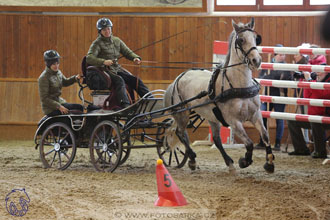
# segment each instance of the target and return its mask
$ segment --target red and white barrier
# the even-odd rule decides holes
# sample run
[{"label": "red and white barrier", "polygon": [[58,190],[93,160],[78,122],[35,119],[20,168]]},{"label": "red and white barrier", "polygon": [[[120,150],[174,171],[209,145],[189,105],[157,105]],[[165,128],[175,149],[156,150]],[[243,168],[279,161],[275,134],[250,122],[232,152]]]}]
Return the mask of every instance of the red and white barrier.
[{"label": "red and white barrier", "polygon": [[317,55],[330,55],[330,48],[306,48],[288,47],[270,47],[258,46],[257,48],[259,53],[264,53],[289,54],[298,54]]},{"label": "red and white barrier", "polygon": [[287,120],[299,121],[308,122],[321,123],[326,124],[330,124],[330,117],[320,116],[310,115],[306,115],[289,113],[279,112],[261,111],[263,117],[266,118],[280,119]]},{"label": "red and white barrier", "polygon": [[298,98],[285,97],[275,96],[270,96],[260,95],[260,100],[263,102],[275,103],[280,104],[302,105],[316,106],[323,107],[330,107],[330,100],[316,99]]},{"label": "red and white barrier", "polygon": [[330,83],[314,82],[309,82],[301,81],[303,82],[297,81],[278,80],[268,80],[256,78],[255,80],[261,84],[261,85],[266,86],[282,88],[302,88],[313,89],[326,90],[330,89]]},{"label": "red and white barrier", "polygon": [[294,64],[276,63],[261,63],[259,69],[281,70],[290,71],[298,71],[317,72],[330,72],[330,66],[320,65],[312,65]]}]

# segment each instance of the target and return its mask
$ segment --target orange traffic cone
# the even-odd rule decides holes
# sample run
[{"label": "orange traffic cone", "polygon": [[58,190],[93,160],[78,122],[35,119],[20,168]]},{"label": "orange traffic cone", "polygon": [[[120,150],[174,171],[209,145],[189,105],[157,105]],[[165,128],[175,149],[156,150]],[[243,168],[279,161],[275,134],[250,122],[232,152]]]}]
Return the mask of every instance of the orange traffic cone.
[{"label": "orange traffic cone", "polygon": [[166,168],[163,164],[163,160],[159,159],[157,161],[156,173],[158,190],[158,198],[155,202],[155,206],[183,206],[187,204],[186,200],[177,186]]}]

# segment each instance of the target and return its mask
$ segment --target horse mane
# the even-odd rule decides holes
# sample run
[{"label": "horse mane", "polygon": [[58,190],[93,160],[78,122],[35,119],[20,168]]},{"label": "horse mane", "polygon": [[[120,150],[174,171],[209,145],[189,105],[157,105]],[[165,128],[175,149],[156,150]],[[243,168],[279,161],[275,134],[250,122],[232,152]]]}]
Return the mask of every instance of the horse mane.
[{"label": "horse mane", "polygon": [[[230,35],[229,38],[228,43],[229,41],[228,46],[228,51],[226,57],[224,66],[226,66],[224,67],[228,66],[230,58],[231,52],[231,47],[234,36],[236,32],[237,31],[233,30]],[[238,25],[240,29],[242,29],[246,26],[244,24],[240,22],[241,23],[236,24]]]}]

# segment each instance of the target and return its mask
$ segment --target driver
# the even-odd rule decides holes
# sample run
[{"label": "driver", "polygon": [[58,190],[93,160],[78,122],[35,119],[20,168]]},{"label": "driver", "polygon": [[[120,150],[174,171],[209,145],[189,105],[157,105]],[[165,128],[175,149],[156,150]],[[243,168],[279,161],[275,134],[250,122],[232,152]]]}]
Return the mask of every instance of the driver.
[{"label": "driver", "polygon": [[96,25],[98,32],[98,36],[91,45],[87,55],[86,60],[89,65],[100,67],[107,66],[106,72],[110,75],[111,80],[114,84],[117,95],[117,99],[123,109],[130,105],[129,99],[126,93],[125,83],[131,88],[137,91],[138,95],[141,97],[150,91],[149,90],[140,79],[126,72],[121,69],[119,64],[116,62],[120,55],[121,54],[126,58],[133,61],[136,65],[141,63],[141,58],[128,48],[124,42],[119,38],[112,35],[112,22],[107,18],[102,18],[97,21]]},{"label": "driver", "polygon": [[63,86],[66,87],[71,85],[80,80],[81,76],[79,75],[71,76],[70,78],[66,78],[59,69],[60,57],[59,53],[54,50],[48,50],[44,52],[44,59],[46,66],[45,70],[41,74],[38,80],[39,92],[42,109],[45,115],[52,116],[69,113],[69,110],[77,110],[83,112],[83,106],[79,104],[73,104],[67,103],[64,99],[60,97],[62,88]]}]

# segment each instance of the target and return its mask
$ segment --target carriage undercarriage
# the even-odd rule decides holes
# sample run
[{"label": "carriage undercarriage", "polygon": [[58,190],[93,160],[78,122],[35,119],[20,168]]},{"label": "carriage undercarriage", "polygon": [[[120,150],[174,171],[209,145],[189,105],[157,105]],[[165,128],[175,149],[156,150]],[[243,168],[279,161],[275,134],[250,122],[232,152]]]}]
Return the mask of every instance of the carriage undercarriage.
[{"label": "carriage undercarriage", "polygon": [[[39,152],[42,163],[45,168],[56,168],[62,170],[68,168],[75,158],[77,148],[89,148],[90,160],[97,171],[113,172],[118,166],[123,164],[128,159],[132,149],[143,148],[156,148],[158,156],[163,160],[165,165],[179,168],[184,166],[188,158],[184,146],[179,145],[172,149],[168,144],[165,135],[166,129],[172,125],[173,121],[169,113],[165,112],[170,108],[163,108],[163,102],[164,90],[156,90],[151,92],[132,105],[119,111],[105,110],[101,109],[92,111],[84,114],[72,114],[55,116],[42,119],[35,134],[35,140],[36,148],[39,148]],[[193,115],[193,123],[197,122],[198,117]]]}]

